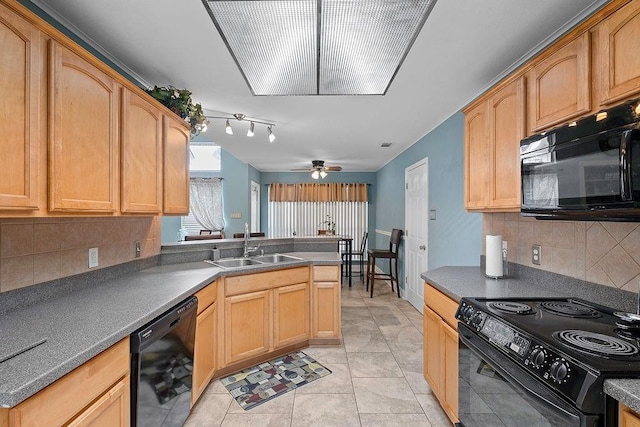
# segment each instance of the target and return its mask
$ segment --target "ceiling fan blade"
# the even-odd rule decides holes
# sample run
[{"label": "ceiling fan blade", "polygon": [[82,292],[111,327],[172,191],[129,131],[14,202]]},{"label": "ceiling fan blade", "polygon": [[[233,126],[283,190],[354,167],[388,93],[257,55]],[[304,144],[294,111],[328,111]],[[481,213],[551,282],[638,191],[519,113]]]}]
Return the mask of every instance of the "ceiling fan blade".
[{"label": "ceiling fan blade", "polygon": [[307,168],[300,168],[296,169],[290,169],[291,171],[300,172],[309,172],[314,170],[315,169]]},{"label": "ceiling fan blade", "polygon": [[325,166],[324,169],[326,171],[341,171],[342,169],[342,167],[340,166]]}]

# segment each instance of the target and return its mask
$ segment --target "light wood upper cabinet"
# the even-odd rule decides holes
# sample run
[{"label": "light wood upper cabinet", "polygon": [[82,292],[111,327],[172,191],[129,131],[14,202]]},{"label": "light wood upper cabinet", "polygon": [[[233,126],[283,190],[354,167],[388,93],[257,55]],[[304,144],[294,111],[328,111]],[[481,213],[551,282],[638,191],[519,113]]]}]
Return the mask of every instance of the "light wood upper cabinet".
[{"label": "light wood upper cabinet", "polygon": [[40,132],[40,110],[41,102],[44,98],[41,85],[43,52],[41,50],[41,33],[28,22],[4,6],[0,4],[0,37],[2,48],[0,59],[0,90],[3,100],[0,104],[0,193],[0,209],[38,209],[38,198],[39,169],[38,164]]},{"label": "light wood upper cabinet", "polygon": [[159,107],[146,100],[123,87],[122,91],[121,124],[121,207],[122,213],[157,213],[161,212],[162,191],[162,115]]},{"label": "light wood upper cabinet", "polygon": [[465,113],[465,208],[470,209],[487,208],[489,200],[489,145],[488,112],[487,103],[483,102]]},{"label": "light wood upper cabinet", "polygon": [[489,99],[489,119],[490,179],[489,204],[490,208],[519,211],[521,202],[520,197],[521,188],[520,165],[520,141],[525,135],[525,100],[524,77],[520,77],[497,92]]},{"label": "light wood upper cabinet", "polygon": [[525,79],[522,75],[465,111],[465,208],[469,210],[496,211],[520,211],[520,175],[519,142],[525,135]]},{"label": "light wood upper cabinet", "polygon": [[586,31],[583,35],[572,41],[532,67],[528,79],[528,95],[529,133],[532,134],[549,127],[591,112],[590,93],[590,33]]},{"label": "light wood upper cabinet", "polygon": [[48,113],[49,131],[49,210],[53,212],[115,212],[118,206],[116,198],[118,177],[117,172],[118,147],[117,128],[117,86],[114,80],[95,66],[55,41],[49,40],[49,109]]},{"label": "light wood upper cabinet", "polygon": [[640,49],[640,2],[632,1],[618,10],[596,27],[598,35],[598,61],[597,66],[599,74],[599,82],[600,106],[605,107],[617,102],[640,94]]},{"label": "light wood upper cabinet", "polygon": [[163,212],[166,214],[174,214],[187,215],[189,212],[189,149],[190,133],[188,125],[177,117],[172,117],[164,115],[164,205]]}]

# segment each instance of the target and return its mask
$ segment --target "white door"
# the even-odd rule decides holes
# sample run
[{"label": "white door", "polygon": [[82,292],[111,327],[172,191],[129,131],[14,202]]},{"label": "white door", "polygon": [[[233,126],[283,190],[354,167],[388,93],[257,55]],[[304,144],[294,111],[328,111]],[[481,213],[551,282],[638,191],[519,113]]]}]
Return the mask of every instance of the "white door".
[{"label": "white door", "polygon": [[258,183],[251,181],[251,210],[250,214],[251,218],[251,223],[250,232],[260,232],[260,187]]},{"label": "white door", "polygon": [[428,269],[428,252],[427,248],[428,240],[428,215],[429,211],[428,200],[428,158],[425,158],[405,169],[405,233],[404,237],[405,257],[405,298],[422,313],[424,301],[424,289],[421,274]]}]

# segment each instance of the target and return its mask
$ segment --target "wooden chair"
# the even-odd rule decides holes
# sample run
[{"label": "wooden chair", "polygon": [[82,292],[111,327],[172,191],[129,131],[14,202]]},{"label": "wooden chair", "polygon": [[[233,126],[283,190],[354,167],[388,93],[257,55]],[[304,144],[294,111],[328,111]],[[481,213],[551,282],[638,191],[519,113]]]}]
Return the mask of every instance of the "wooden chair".
[{"label": "wooden chair", "polygon": [[350,252],[342,252],[341,256],[342,260],[341,269],[341,274],[345,263],[345,259],[349,260],[353,260],[353,257],[358,257],[359,265],[359,271],[361,279],[364,283],[364,266],[365,252],[368,236],[368,232],[365,232],[362,238],[360,248],[357,250],[353,250]]},{"label": "wooden chair", "polygon": [[189,235],[185,236],[185,241],[201,240],[218,239],[225,239],[225,234],[223,230],[200,230],[199,235]]},{"label": "wooden chair", "polygon": [[201,235],[210,235],[212,234],[212,230],[208,230],[204,229],[206,230],[200,230],[199,233]]},{"label": "wooden chair", "polygon": [[[400,298],[400,293],[398,281],[398,251],[402,235],[402,230],[398,229],[392,229],[390,238],[389,249],[369,249],[368,254],[367,271],[366,290],[369,290],[369,282],[371,286],[370,296],[372,299],[373,295],[374,283],[376,279],[390,280],[392,292],[394,291],[394,281],[396,285],[398,297]],[[376,260],[377,258],[389,259],[389,273],[376,273]],[[394,265],[391,262],[395,260]]]}]

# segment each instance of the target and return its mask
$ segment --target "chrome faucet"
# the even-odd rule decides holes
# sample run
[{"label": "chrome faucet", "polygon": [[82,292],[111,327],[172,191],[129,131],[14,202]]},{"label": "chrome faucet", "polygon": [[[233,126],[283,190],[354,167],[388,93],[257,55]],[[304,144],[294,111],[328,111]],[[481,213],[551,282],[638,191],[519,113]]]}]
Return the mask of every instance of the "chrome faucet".
[{"label": "chrome faucet", "polygon": [[244,248],[243,257],[247,259],[250,255],[250,254],[255,252],[258,250],[260,245],[254,246],[249,246],[249,227],[248,223],[245,223],[244,226]]}]

